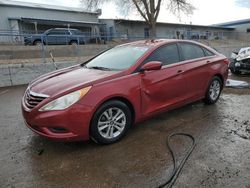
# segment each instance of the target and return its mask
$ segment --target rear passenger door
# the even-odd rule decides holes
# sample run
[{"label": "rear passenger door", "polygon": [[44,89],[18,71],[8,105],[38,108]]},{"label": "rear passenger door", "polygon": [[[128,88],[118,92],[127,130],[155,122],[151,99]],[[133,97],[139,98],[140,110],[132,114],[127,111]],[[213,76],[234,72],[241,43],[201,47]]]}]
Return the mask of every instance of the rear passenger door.
[{"label": "rear passenger door", "polygon": [[186,70],[185,71],[185,76],[187,79],[187,88],[186,92],[187,96],[190,100],[199,98],[203,96],[206,89],[207,81],[210,78],[209,73],[210,56],[211,56],[215,55],[201,46],[191,43],[185,42],[181,42],[183,43],[178,43],[180,50],[181,55],[181,59],[185,65]]},{"label": "rear passenger door", "polygon": [[178,48],[176,43],[173,44],[170,44],[162,46],[157,49],[145,60],[143,64],[152,61],[159,61],[163,63],[162,69],[154,71],[145,71],[141,76],[141,88],[142,108],[143,114],[147,115],[162,109],[176,105],[177,103],[181,103],[185,101],[186,81],[185,76],[182,76],[186,69],[179,63],[180,59]]}]

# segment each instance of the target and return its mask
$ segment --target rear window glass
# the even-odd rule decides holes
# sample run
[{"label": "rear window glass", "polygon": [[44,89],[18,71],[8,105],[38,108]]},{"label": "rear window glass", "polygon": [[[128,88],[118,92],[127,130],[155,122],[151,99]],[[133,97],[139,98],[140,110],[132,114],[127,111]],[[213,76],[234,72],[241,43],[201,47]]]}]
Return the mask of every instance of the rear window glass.
[{"label": "rear window glass", "polygon": [[203,48],[203,50],[206,56],[211,56],[215,55],[215,54],[205,48]]},{"label": "rear window glass", "polygon": [[181,45],[180,43],[183,59],[183,60],[187,60],[199,58],[204,57],[205,55],[201,47],[197,46],[198,45],[190,44],[182,43]]}]

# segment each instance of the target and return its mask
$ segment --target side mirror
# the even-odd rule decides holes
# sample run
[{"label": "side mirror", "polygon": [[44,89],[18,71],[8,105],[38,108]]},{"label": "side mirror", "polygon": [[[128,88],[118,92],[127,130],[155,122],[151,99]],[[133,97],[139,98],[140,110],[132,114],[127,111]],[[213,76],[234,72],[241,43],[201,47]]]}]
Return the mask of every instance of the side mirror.
[{"label": "side mirror", "polygon": [[158,61],[151,61],[147,63],[142,66],[140,70],[142,71],[140,72],[149,71],[156,70],[160,70],[162,66],[162,63]]}]

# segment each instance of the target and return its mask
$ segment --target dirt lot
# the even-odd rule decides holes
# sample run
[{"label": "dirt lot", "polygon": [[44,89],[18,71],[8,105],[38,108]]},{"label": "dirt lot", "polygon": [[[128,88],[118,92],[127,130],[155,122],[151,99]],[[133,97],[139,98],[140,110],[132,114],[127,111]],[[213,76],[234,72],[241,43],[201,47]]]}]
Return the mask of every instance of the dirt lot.
[{"label": "dirt lot", "polygon": [[[229,187],[250,188],[250,89],[225,89],[217,105],[207,106],[200,102],[183,107],[148,120],[136,125],[120,143],[106,146],[99,146],[90,141],[77,143],[58,143],[47,140],[32,133],[23,123],[20,107],[20,100],[26,86],[18,87],[0,88],[0,187],[54,187],[125,187],[155,187],[165,180],[172,169],[172,163],[169,152],[166,148],[165,140],[168,134],[175,132],[183,132],[192,134],[196,139],[197,145],[176,182],[174,187]],[[189,143],[187,139],[176,138],[174,142],[176,152],[180,159]],[[233,78],[250,82],[250,75]]]}]

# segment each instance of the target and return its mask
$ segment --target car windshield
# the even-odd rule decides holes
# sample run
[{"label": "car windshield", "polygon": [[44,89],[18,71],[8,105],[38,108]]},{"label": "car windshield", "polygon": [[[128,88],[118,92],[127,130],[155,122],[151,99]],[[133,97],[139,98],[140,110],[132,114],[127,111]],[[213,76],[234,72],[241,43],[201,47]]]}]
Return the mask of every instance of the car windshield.
[{"label": "car windshield", "polygon": [[91,60],[86,64],[85,65],[86,68],[90,68],[108,70],[124,70],[130,67],[135,64],[135,62],[151,47],[149,46],[141,46],[129,45],[125,45],[123,46],[118,46],[111,49],[101,54],[95,58]]}]

